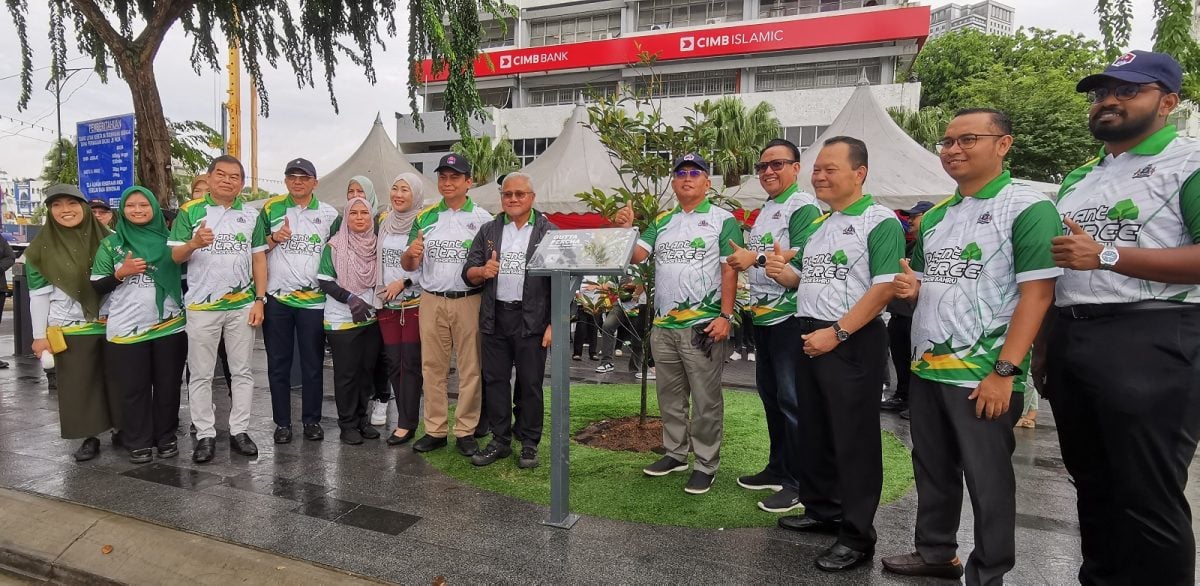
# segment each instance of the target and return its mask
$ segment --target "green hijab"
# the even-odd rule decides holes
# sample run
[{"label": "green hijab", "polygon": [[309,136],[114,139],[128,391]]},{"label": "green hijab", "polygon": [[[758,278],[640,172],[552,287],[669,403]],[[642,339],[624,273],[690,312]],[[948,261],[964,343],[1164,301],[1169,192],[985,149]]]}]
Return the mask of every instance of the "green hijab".
[{"label": "green hijab", "polygon": [[101,302],[100,297],[90,283],[92,264],[102,239],[109,234],[109,230],[96,219],[81,192],[75,186],[59,184],[48,188],[46,204],[49,209],[54,200],[63,197],[68,197],[79,202],[84,217],[80,225],[70,228],[60,225],[48,210],[43,227],[30,244],[24,256],[46,280],[80,304],[87,320],[94,321],[98,318]]},{"label": "green hijab", "polygon": [[[373,218],[379,213],[376,191],[371,180],[364,176],[359,175],[352,177],[351,182],[356,182],[360,184],[365,194],[364,198],[367,200],[370,210],[369,210]],[[347,188],[350,186],[348,182]]]},{"label": "green hijab", "polygon": [[[170,249],[167,245],[168,229],[157,199],[150,190],[141,186],[135,185],[123,191],[116,215],[116,231],[107,239],[113,247],[130,251],[135,257],[143,259],[147,264],[146,274],[154,281],[156,292],[156,300],[160,317],[163,317],[164,302],[168,296],[173,299],[182,307],[181,281],[181,267],[173,261]],[[153,211],[153,216],[147,224],[137,225],[127,219],[124,212],[128,198],[135,194],[142,194],[149,203]]]}]

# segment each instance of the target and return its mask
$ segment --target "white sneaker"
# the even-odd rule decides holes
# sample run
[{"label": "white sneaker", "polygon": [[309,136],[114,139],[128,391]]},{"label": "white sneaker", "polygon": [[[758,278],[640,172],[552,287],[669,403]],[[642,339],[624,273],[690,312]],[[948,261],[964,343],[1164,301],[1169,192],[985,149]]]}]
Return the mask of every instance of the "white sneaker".
[{"label": "white sneaker", "polygon": [[623,356],[623,353],[621,349],[618,349],[614,350],[614,355],[620,357],[618,356]]},{"label": "white sneaker", "polygon": [[370,417],[370,424],[374,426],[379,426],[387,423],[388,402],[374,401]]},{"label": "white sneaker", "polygon": [[615,367],[610,361],[603,363],[595,369],[595,372],[600,373],[609,373],[614,371]]},{"label": "white sneaker", "polygon": [[[650,367],[647,372],[646,380],[656,380],[656,376],[654,367]],[[635,378],[640,380],[642,378],[642,374],[639,370],[634,373]]]},{"label": "white sneaker", "polygon": [[730,360],[734,361],[741,360],[742,357],[741,354],[735,351],[730,356]]},{"label": "white sneaker", "polygon": [[752,362],[756,361],[756,356],[754,352],[748,352],[746,356],[747,360]]}]

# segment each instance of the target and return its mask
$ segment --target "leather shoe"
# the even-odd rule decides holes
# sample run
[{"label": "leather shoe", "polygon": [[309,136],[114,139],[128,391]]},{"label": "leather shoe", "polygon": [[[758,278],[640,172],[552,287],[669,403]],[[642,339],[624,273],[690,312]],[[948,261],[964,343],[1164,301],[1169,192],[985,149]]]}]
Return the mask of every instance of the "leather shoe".
[{"label": "leather shoe", "polygon": [[258,455],[258,449],[256,445],[246,433],[240,433],[230,437],[230,445],[233,450],[245,456],[253,457]]},{"label": "leather shoe", "polygon": [[365,439],[371,439],[369,440],[379,439],[380,433],[374,427],[367,425],[363,425],[359,430],[361,437]]},{"label": "leather shoe", "polygon": [[358,429],[348,428],[350,429],[343,429],[340,433],[340,440],[344,443],[350,445],[361,445],[363,442],[363,436]]},{"label": "leather shoe", "polygon": [[956,557],[947,562],[930,563],[925,561],[918,552],[887,557],[882,559],[882,565],[885,570],[898,574],[912,576],[921,576],[943,578],[956,580],[963,576],[964,571],[960,559]]},{"label": "leather shoe", "polygon": [[313,423],[308,424],[304,424],[304,430],[303,435],[306,440],[315,441],[319,441],[323,440],[324,436],[323,430],[319,424]]},{"label": "leather shoe", "polygon": [[433,450],[447,446],[448,444],[447,438],[443,437],[435,437],[426,435],[414,442],[413,449],[414,451],[420,453],[429,452]]},{"label": "leather shoe", "polygon": [[78,462],[88,461],[95,458],[99,453],[100,447],[100,443],[98,439],[94,437],[87,437],[74,454],[74,459]]},{"label": "leather shoe", "polygon": [[778,526],[784,529],[801,532],[832,534],[836,534],[839,529],[839,523],[823,521],[811,518],[804,515],[793,515],[779,518],[777,522]]},{"label": "leather shoe", "polygon": [[213,458],[215,450],[215,438],[202,438],[197,441],[192,458],[195,463],[204,463],[209,462]]},{"label": "leather shoe", "polygon": [[813,562],[818,569],[828,572],[835,572],[849,570],[869,562],[873,557],[874,551],[860,551],[854,550],[840,543],[836,543]]},{"label": "leather shoe", "polygon": [[385,443],[389,446],[395,446],[404,444],[411,440],[415,434],[415,430],[409,430],[405,435],[397,436],[394,431],[387,439]]},{"label": "leather shoe", "polygon": [[465,436],[456,438],[456,448],[463,456],[470,457],[474,456],[478,451],[478,443],[473,436]]},{"label": "leather shoe", "polygon": [[292,442],[292,431],[290,427],[277,427],[274,433],[274,444],[287,444]]}]

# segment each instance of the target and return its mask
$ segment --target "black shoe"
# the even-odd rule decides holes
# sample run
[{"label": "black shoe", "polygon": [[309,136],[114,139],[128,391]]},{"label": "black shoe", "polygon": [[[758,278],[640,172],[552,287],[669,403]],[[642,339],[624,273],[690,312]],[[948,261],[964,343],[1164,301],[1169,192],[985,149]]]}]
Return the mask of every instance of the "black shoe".
[{"label": "black shoe", "polygon": [[594,354],[590,354],[589,356],[589,360],[592,361],[599,361],[599,359],[598,355]]},{"label": "black shoe", "polygon": [[900,417],[905,420],[911,420],[911,412],[908,408],[900,412]]},{"label": "black shoe", "polygon": [[88,461],[98,456],[100,448],[100,443],[98,439],[94,437],[89,437],[84,440],[78,449],[74,452],[74,459],[78,462]]},{"label": "black shoe", "polygon": [[324,437],[323,429],[319,424],[313,423],[308,424],[304,424],[304,430],[303,435],[306,440],[315,441],[321,441]]},{"label": "black shoe", "polygon": [[404,444],[411,440],[415,434],[415,430],[409,430],[406,434],[399,436],[395,435],[394,431],[389,436],[386,441],[386,444],[390,446],[395,446]]},{"label": "black shoe", "polygon": [[173,439],[157,447],[158,458],[162,459],[171,458],[177,456],[179,452],[177,441]]},{"label": "black shoe", "polygon": [[836,543],[813,562],[818,569],[828,572],[846,571],[870,562],[874,555],[874,551],[860,551],[854,550],[840,543]]},{"label": "black shoe", "polygon": [[573,355],[572,355],[571,359],[574,361],[581,361],[582,359],[581,355],[577,354]]},{"label": "black shoe", "polygon": [[686,462],[681,462],[669,456],[665,456],[643,469],[644,474],[657,477],[666,475],[675,472],[686,471],[688,467]]},{"label": "black shoe", "polygon": [[435,437],[428,435],[426,435],[416,441],[412,447],[415,452],[424,453],[447,446],[448,444],[447,438],[443,437]]},{"label": "black shoe", "polygon": [[144,464],[152,461],[153,451],[151,448],[141,448],[141,449],[130,450],[130,462],[134,464]]},{"label": "black shoe", "polygon": [[884,411],[895,412],[903,411],[908,409],[908,401],[893,395],[893,396],[881,402],[880,409]]},{"label": "black shoe", "polygon": [[0,369],[6,369],[10,367],[10,364],[6,361],[0,360]]},{"label": "black shoe", "polygon": [[808,517],[804,515],[781,517],[777,523],[780,528],[801,532],[805,532],[829,534],[836,534],[839,530],[839,523],[833,522],[822,521]]},{"label": "black shoe", "polygon": [[694,469],[692,475],[685,486],[684,491],[689,494],[704,494],[710,489],[715,479],[715,474],[710,474]]},{"label": "black shoe", "polygon": [[361,445],[363,442],[363,436],[359,430],[351,428],[352,429],[343,429],[340,434],[340,439],[343,443],[351,445]]},{"label": "black shoe", "polygon": [[197,432],[197,429],[194,423],[190,423],[189,426],[189,435],[195,436]]},{"label": "black shoe", "polygon": [[371,440],[380,439],[380,433],[373,426],[365,425],[358,430],[362,438]]},{"label": "black shoe", "polygon": [[192,458],[195,463],[204,463],[209,462],[213,458],[215,450],[215,438],[202,438],[197,441]]},{"label": "black shoe", "polygon": [[882,559],[882,565],[884,569],[890,572],[903,575],[933,577],[957,580],[964,574],[963,567],[958,557],[947,562],[931,563],[925,562],[918,552],[887,557]]},{"label": "black shoe", "polygon": [[292,431],[290,427],[277,427],[274,433],[274,444],[287,444],[292,442]]},{"label": "black shoe", "polygon": [[114,448],[124,447],[123,436],[120,430],[114,430],[111,435],[111,443]]},{"label": "black shoe", "polygon": [[487,466],[501,459],[509,457],[512,453],[511,447],[501,445],[496,441],[492,441],[481,450],[471,456],[471,463],[475,466]]},{"label": "black shoe", "polygon": [[481,426],[477,426],[477,427],[473,434],[473,438],[480,439],[485,438],[491,434],[490,428],[485,427]]},{"label": "black shoe", "polygon": [[245,456],[254,457],[258,455],[258,449],[256,445],[246,433],[240,433],[230,437],[230,445],[232,450]]},{"label": "black shoe", "polygon": [[769,496],[758,502],[757,506],[764,511],[774,513],[785,513],[803,506],[798,496],[797,492],[786,488]]},{"label": "black shoe", "polygon": [[456,438],[456,447],[463,456],[470,457],[475,455],[478,451],[478,443],[473,436],[465,436],[463,437]]},{"label": "black shoe", "polygon": [[743,488],[750,490],[770,490],[776,492],[783,490],[782,481],[783,480],[765,470],[753,475],[741,476],[737,478],[737,484]]},{"label": "black shoe", "polygon": [[534,468],[539,466],[540,462],[538,458],[538,451],[536,447],[528,446],[522,448],[517,464],[519,468],[526,469]]}]

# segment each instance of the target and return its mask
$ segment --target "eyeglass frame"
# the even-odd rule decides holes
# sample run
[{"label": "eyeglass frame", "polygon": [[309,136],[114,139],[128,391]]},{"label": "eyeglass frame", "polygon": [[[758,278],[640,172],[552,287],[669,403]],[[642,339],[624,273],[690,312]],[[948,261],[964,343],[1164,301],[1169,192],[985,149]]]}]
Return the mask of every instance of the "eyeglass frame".
[{"label": "eyeglass frame", "polygon": [[[1134,99],[1145,89],[1149,86],[1166,94],[1172,93],[1159,82],[1136,83],[1132,82],[1127,82],[1111,86],[1102,86],[1094,87],[1085,92],[1085,98],[1090,105],[1096,105],[1106,100],[1111,95],[1116,98],[1118,102],[1125,102]],[[1118,91],[1122,88],[1131,88],[1137,88],[1134,93],[1122,98]],[[1097,92],[1103,92],[1103,95],[1097,96]]]},{"label": "eyeglass frame", "polygon": [[787,165],[795,164],[799,162],[798,160],[784,159],[775,159],[770,161],[754,163],[753,168],[755,173],[759,175],[763,174],[768,168],[775,172],[779,172]]},{"label": "eyeglass frame", "polygon": [[[967,133],[954,138],[946,137],[934,143],[934,147],[939,154],[957,144],[959,145],[962,150],[971,150],[977,145],[979,137],[990,137],[1001,138],[1011,135],[1007,134],[987,134]],[[964,143],[963,139],[971,137],[969,146]]]},{"label": "eyeglass frame", "polygon": [[500,194],[501,199],[512,199],[523,200],[527,196],[532,196],[536,195],[534,191],[530,190],[529,191],[521,190],[514,190],[512,191],[502,191]]},{"label": "eyeglass frame", "polygon": [[691,177],[692,178],[698,178],[708,174],[704,171],[696,168],[690,168],[688,169],[677,169],[672,172],[674,178],[682,179]]}]

